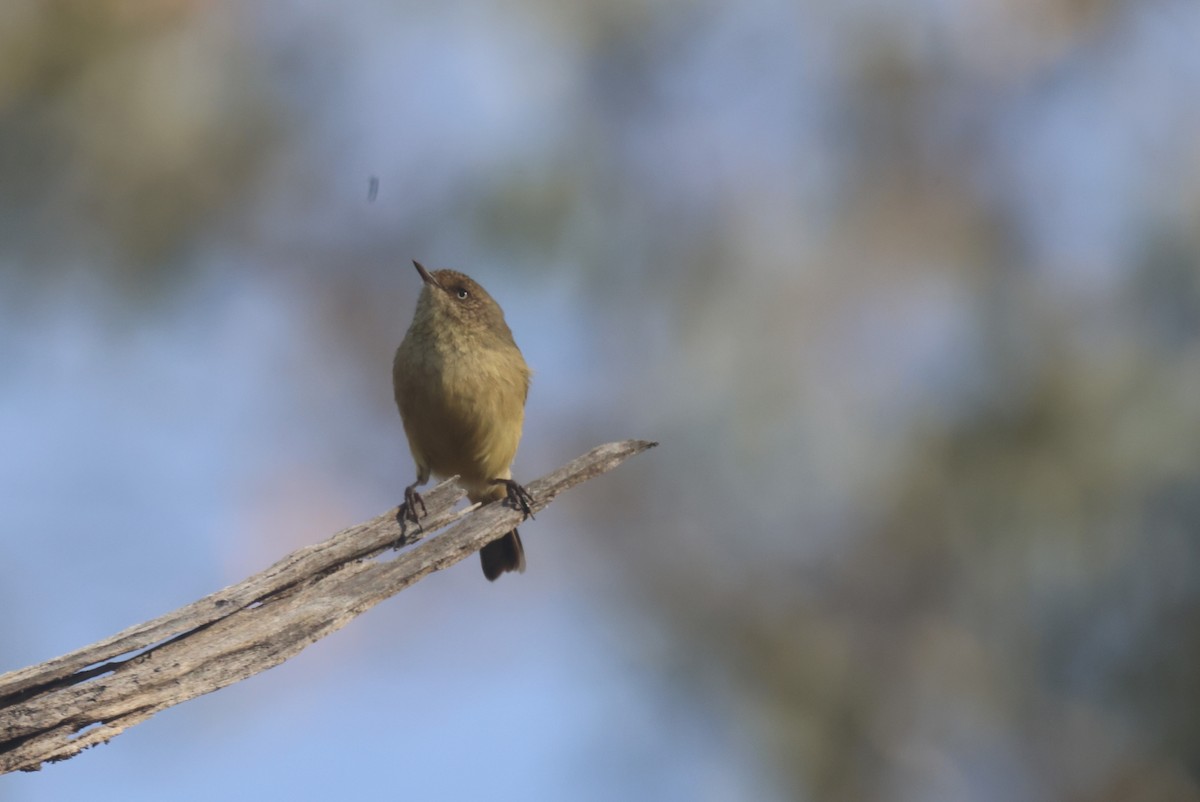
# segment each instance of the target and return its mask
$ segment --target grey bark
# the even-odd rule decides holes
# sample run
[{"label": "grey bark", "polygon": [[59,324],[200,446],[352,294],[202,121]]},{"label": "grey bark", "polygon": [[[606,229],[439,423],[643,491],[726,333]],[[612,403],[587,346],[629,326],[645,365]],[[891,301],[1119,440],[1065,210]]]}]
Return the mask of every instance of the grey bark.
[{"label": "grey bark", "polygon": [[[500,503],[454,511],[453,506],[464,495],[453,482],[444,482],[423,496],[428,512],[419,531],[410,523],[402,534],[395,510],[340,532],[321,543],[299,549],[258,574],[169,613],[52,660],[0,676],[0,773],[38,770],[42,763],[68,759],[89,746],[104,742],[166,708],[226,686],[278,665],[370,608],[431,573],[457,563],[521,521],[521,513]],[[611,469],[655,443],[632,440],[602,445],[527,486],[534,498],[533,512],[543,509],[562,491]],[[374,559],[399,544],[406,549],[393,559]]]}]

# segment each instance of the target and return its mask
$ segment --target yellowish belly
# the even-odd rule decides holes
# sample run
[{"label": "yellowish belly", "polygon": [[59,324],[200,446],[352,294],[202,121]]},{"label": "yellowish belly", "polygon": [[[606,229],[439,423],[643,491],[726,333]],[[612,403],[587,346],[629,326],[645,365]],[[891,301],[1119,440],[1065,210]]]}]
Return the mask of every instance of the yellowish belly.
[{"label": "yellowish belly", "polygon": [[438,477],[458,476],[473,501],[494,498],[503,494],[503,488],[490,485],[490,479],[511,477],[510,470],[521,436],[528,373],[503,375],[499,371],[472,370],[460,365],[440,363],[433,369],[418,369],[396,377],[397,399],[411,451],[416,462]]}]

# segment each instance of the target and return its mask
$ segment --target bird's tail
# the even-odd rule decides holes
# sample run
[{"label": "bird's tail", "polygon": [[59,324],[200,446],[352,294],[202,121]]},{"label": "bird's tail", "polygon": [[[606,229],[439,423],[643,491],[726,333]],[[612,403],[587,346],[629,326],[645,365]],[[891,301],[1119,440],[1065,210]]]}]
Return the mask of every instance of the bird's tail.
[{"label": "bird's tail", "polygon": [[526,565],[523,547],[518,531],[515,529],[496,540],[486,545],[481,549],[480,554],[484,575],[490,581],[494,581],[503,573],[511,571],[523,573]]}]

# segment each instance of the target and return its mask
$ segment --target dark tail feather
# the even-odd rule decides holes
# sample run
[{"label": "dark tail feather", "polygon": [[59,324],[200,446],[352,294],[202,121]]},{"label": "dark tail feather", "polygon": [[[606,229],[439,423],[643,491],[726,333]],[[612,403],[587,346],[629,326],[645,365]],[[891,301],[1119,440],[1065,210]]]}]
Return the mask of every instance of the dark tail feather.
[{"label": "dark tail feather", "polygon": [[505,572],[514,571],[523,573],[526,565],[523,547],[518,531],[515,529],[485,546],[481,549],[480,554],[484,575],[489,581],[493,581]]}]

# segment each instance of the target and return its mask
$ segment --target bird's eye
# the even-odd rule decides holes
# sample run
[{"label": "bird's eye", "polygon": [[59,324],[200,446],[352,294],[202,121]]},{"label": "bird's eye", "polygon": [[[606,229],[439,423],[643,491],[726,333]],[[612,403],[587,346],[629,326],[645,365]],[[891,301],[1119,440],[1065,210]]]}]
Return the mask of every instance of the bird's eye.
[{"label": "bird's eye", "polygon": [[456,295],[458,299],[463,300],[467,298],[469,294],[467,289],[460,287],[457,291]]}]

